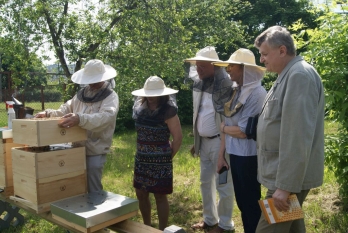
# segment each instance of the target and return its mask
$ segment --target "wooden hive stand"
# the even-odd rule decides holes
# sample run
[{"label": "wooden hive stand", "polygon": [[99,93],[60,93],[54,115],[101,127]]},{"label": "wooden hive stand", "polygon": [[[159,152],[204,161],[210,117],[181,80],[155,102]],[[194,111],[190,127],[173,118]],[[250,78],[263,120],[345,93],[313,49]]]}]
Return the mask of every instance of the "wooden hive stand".
[{"label": "wooden hive stand", "polygon": [[[0,212],[7,212],[6,219],[0,219],[0,231],[10,226],[11,222],[18,225],[23,224],[24,220],[23,216],[19,214],[19,208],[36,215],[44,219],[62,227],[72,232],[83,233],[104,233],[108,232],[113,233],[186,233],[183,229],[173,225],[162,231],[131,220],[129,219],[138,213],[138,202],[135,207],[132,203],[132,208],[126,211],[122,210],[116,214],[113,218],[107,218],[99,222],[95,222],[84,225],[64,217],[51,210],[54,203],[67,201],[87,194],[85,155],[85,147],[73,148],[69,151],[65,149],[54,151],[49,150],[40,151],[44,147],[48,147],[52,144],[72,142],[76,140],[80,141],[86,139],[86,132],[79,127],[73,127],[69,129],[62,129],[57,126],[59,119],[41,119],[39,120],[17,119],[13,121],[13,130],[7,130],[1,134],[0,149]],[[83,188],[77,193],[71,193],[66,194],[65,190],[69,189],[68,183],[63,183],[67,180],[71,181],[80,176],[84,177],[81,181],[80,177],[76,183],[83,184]],[[54,193],[50,193],[55,186],[61,190]],[[123,197],[122,204],[126,204],[127,197]],[[94,209],[98,209],[98,205],[94,205]],[[119,194],[111,194],[114,196]],[[5,140],[4,135],[7,135]]]}]

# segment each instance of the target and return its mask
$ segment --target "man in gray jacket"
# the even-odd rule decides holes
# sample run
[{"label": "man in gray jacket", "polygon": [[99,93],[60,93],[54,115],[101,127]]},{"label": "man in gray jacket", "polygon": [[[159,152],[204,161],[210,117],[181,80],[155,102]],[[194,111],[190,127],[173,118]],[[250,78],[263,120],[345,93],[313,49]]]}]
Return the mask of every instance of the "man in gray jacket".
[{"label": "man in gray jacket", "polygon": [[77,126],[87,130],[87,141],[73,144],[79,144],[86,147],[87,186],[89,193],[103,190],[102,181],[102,173],[104,165],[106,161],[106,155],[110,150],[113,136],[116,125],[116,119],[119,108],[119,101],[117,93],[113,90],[111,81],[117,74],[115,69],[99,60],[94,59],[87,62],[84,68],[74,73],[72,77],[73,82],[79,84],[86,85],[84,88],[80,89],[76,95],[61,106],[58,110],[48,109],[35,115],[35,117],[62,117],[63,119],[59,126],[66,128]]},{"label": "man in gray jacket", "polygon": [[[197,52],[196,56],[185,60],[191,63],[191,73],[195,73],[194,77],[193,92],[193,103],[194,113],[193,117],[194,147],[191,154],[200,157],[200,170],[201,191],[203,203],[203,221],[192,225],[192,229],[198,229],[208,231],[211,233],[219,233],[225,230],[231,230],[234,228],[232,219],[233,203],[234,194],[231,173],[228,171],[227,183],[223,184],[219,184],[218,173],[216,172],[218,163],[220,144],[220,125],[223,119],[222,115],[216,112],[213,106],[212,96],[214,76],[214,67],[211,62],[220,61],[214,47],[208,46]],[[219,201],[218,206],[216,203],[216,190],[219,194]],[[229,161],[228,157],[225,158]]]},{"label": "man in gray jacket", "polygon": [[[288,196],[293,193],[297,195],[301,206],[311,189],[322,185],[324,170],[324,91],[321,79],[316,70],[299,56],[296,56],[296,51],[293,40],[287,29],[279,26],[274,26],[267,29],[256,38],[255,45],[259,50],[261,56],[260,60],[269,72],[274,72],[278,74],[277,79],[266,97],[258,122],[257,133],[258,181],[268,189],[266,198],[273,197],[275,207],[280,211],[285,211],[289,209]],[[292,232],[301,233],[306,231],[303,219],[273,224],[268,224],[265,218],[261,216],[256,232],[260,233],[277,232],[281,233]]]}]

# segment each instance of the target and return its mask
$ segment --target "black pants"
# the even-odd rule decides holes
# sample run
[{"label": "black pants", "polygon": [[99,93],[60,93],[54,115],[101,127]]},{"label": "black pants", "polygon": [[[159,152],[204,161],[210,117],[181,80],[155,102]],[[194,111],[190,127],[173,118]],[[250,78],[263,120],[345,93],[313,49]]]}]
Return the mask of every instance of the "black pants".
[{"label": "black pants", "polygon": [[255,233],[255,231],[261,215],[261,210],[258,202],[261,196],[261,186],[257,179],[257,156],[239,156],[230,154],[230,164],[234,187],[236,201],[239,209],[240,209],[245,233]]}]

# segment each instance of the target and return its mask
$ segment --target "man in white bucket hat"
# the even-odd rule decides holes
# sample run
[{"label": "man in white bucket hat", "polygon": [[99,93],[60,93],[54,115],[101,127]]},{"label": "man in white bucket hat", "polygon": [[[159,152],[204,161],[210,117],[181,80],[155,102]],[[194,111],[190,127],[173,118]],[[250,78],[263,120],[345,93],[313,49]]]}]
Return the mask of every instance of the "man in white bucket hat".
[{"label": "man in white bucket hat", "polygon": [[59,126],[68,129],[72,127],[77,126],[87,130],[87,141],[83,142],[73,143],[78,145],[82,145],[86,147],[87,184],[89,193],[102,191],[103,187],[101,181],[103,168],[106,161],[106,154],[110,151],[113,135],[116,125],[116,119],[119,108],[119,101],[117,93],[112,88],[112,80],[117,74],[116,70],[110,66],[105,64],[100,60],[94,59],[87,62],[84,68],[74,73],[71,79],[74,83],[88,85],[79,90],[75,96],[64,104],[57,110],[48,109],[35,115],[35,117],[62,117],[63,119]]},{"label": "man in white bucket hat", "polygon": [[[236,201],[241,213],[242,220],[245,233],[255,233],[256,228],[261,214],[261,210],[258,203],[261,196],[261,186],[257,179],[257,164],[256,141],[248,135],[248,119],[260,113],[265,96],[267,92],[260,84],[265,72],[265,68],[260,66],[256,65],[254,54],[249,50],[244,48],[240,48],[233,53],[227,61],[213,62],[215,66],[225,67],[231,79],[230,83],[226,82],[218,82],[225,79],[225,73],[219,72],[215,72],[215,79],[213,95],[214,105],[224,106],[220,108],[225,116],[225,121],[219,126],[222,132],[220,154],[219,158],[218,169],[224,166],[232,168],[231,169]],[[225,159],[224,152],[229,153],[230,159],[230,166]],[[232,82],[237,83],[236,87],[232,86]],[[231,93],[229,97],[226,92]],[[227,90],[229,88],[235,91]],[[219,83],[219,87],[215,85]]]},{"label": "man in white bucket hat", "polygon": [[[211,232],[221,232],[234,229],[232,218],[233,204],[233,197],[234,199],[232,180],[230,172],[227,173],[227,182],[224,184],[219,184],[219,176],[217,172],[218,159],[220,144],[220,125],[223,120],[223,116],[214,110],[212,99],[212,95],[214,76],[214,66],[210,63],[220,61],[214,47],[208,46],[197,52],[196,56],[185,60],[185,62],[191,63],[191,73],[198,73],[198,79],[194,80],[193,89],[193,104],[194,112],[193,119],[194,145],[191,152],[195,156],[200,156],[200,170],[201,192],[203,203],[203,221],[192,225],[192,229],[198,229]],[[218,191],[219,197],[219,201],[216,205],[216,191]]]}]

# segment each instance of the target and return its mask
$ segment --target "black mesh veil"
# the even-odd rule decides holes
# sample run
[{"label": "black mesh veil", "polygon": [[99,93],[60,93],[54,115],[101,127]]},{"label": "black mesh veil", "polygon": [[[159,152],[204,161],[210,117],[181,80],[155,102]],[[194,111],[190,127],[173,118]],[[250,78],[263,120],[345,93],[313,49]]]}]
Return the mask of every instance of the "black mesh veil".
[{"label": "black mesh veil", "polygon": [[206,78],[202,80],[201,79],[200,80],[197,72],[197,68],[195,64],[191,64],[187,62],[184,67],[185,69],[185,83],[188,83],[193,81],[192,86],[193,91],[200,92],[206,92],[212,94],[213,90],[213,87],[214,77]]},{"label": "black mesh veil", "polygon": [[100,89],[96,90],[92,90],[89,85],[87,85],[79,90],[77,93],[77,98],[81,101],[87,103],[91,103],[98,102],[103,100],[107,97],[113,92],[111,83],[107,81],[105,81],[103,85]]},{"label": "black mesh veil", "polygon": [[232,107],[232,102],[233,104],[237,95],[239,88],[230,78],[226,71],[224,67],[214,66],[215,74],[213,87],[212,98],[215,111],[227,117],[233,116],[241,108],[242,104],[238,102],[235,106]]},{"label": "black mesh veil", "polygon": [[213,104],[215,109],[218,113],[222,114],[227,117],[231,117],[239,111],[245,103],[248,98],[254,89],[261,85],[261,81],[264,75],[265,70],[257,66],[243,65],[243,82],[242,86],[237,86],[237,84],[230,80],[229,76],[223,67],[216,66],[214,67],[215,71],[213,90]]}]

